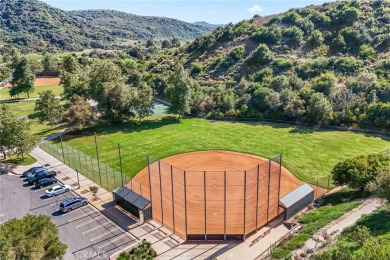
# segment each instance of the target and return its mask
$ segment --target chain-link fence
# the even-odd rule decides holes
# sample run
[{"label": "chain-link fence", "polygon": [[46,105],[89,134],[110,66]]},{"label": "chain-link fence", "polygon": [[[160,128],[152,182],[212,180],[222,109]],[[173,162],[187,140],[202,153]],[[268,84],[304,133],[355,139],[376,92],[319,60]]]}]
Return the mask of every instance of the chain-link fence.
[{"label": "chain-link fence", "polygon": [[64,163],[70,167],[76,170],[81,174],[94,182],[98,185],[109,191],[111,191],[129,182],[131,178],[123,174],[119,171],[101,162],[98,158],[98,156],[94,157],[86,154],[83,152],[64,142],[53,144],[48,142],[44,142],[39,147]]}]

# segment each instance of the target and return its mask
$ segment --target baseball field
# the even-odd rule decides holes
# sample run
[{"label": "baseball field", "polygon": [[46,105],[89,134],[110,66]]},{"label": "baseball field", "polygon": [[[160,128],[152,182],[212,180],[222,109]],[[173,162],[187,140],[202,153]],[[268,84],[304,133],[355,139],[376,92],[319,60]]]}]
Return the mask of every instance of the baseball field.
[{"label": "baseball field", "polygon": [[118,155],[117,144],[121,144],[123,172],[130,177],[134,176],[147,165],[147,154],[159,159],[178,154],[192,151],[211,150],[226,150],[247,153],[264,157],[272,157],[280,153],[283,154],[283,166],[293,173],[302,181],[317,184],[322,187],[328,187],[328,177],[333,166],[340,161],[360,154],[375,153],[390,147],[390,137],[378,136],[341,131],[318,129],[280,124],[245,122],[231,122],[213,121],[202,119],[185,119],[179,120],[174,117],[166,116],[164,117],[152,117],[139,124],[131,123],[116,125],[103,125],[70,135],[64,136],[64,140],[79,150],[92,156],[96,154],[94,142],[94,131],[97,135],[98,146],[100,160],[116,169],[120,168]]}]

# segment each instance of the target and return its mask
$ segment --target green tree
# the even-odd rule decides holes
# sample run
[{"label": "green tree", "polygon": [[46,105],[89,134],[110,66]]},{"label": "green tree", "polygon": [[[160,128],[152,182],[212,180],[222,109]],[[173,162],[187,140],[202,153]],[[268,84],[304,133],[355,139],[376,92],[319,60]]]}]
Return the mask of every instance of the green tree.
[{"label": "green tree", "polygon": [[256,65],[265,65],[269,63],[273,60],[274,56],[272,51],[268,48],[266,44],[260,44],[252,53],[251,62]]},{"label": "green tree", "polygon": [[363,155],[359,156],[349,159],[340,162],[335,165],[331,172],[333,180],[336,185],[348,185],[353,188],[358,188],[363,191],[369,183],[375,180],[378,174],[388,167],[390,162],[390,158],[386,156],[378,154],[372,154],[367,156]]},{"label": "green tree", "polygon": [[322,31],[316,30],[309,36],[308,41],[308,42],[312,47],[316,47],[319,46],[324,42],[324,38],[321,32]]},{"label": "green tree", "polygon": [[189,76],[182,65],[177,62],[176,65],[176,69],[174,73],[168,78],[168,85],[166,89],[166,95],[171,104],[169,108],[170,113],[179,114],[179,119],[183,115],[190,112],[191,95],[191,91],[194,86],[194,83]]},{"label": "green tree", "polygon": [[87,76],[85,72],[80,73],[82,74],[77,74],[65,72],[62,72],[60,76],[61,80],[60,85],[63,86],[64,90],[62,95],[66,100],[73,101],[72,99],[75,95],[80,96],[86,99],[90,98],[89,91],[89,85],[88,80],[89,82],[88,75]]},{"label": "green tree", "polygon": [[44,76],[46,76],[48,72],[54,72],[58,70],[58,65],[56,59],[53,58],[53,56],[47,53],[48,54],[45,54],[43,59],[42,59],[41,63],[43,67]]},{"label": "green tree", "polygon": [[388,168],[386,169],[385,169],[377,175],[377,177],[373,181],[369,183],[368,188],[371,192],[377,196],[377,197],[386,199],[390,202],[390,169]]},{"label": "green tree", "polygon": [[65,56],[64,56],[61,63],[61,67],[62,71],[69,73],[77,73],[79,69],[79,65],[75,56],[71,55],[67,55]]},{"label": "green tree", "polygon": [[315,93],[311,95],[307,109],[307,118],[309,122],[314,123],[320,125],[326,125],[330,123],[333,118],[333,111],[331,103],[328,100],[322,93]]},{"label": "green tree", "polygon": [[35,105],[34,110],[38,112],[39,120],[42,123],[46,121],[48,121],[52,128],[60,119],[61,121],[63,111],[63,107],[60,103],[60,100],[56,98],[54,92],[51,90],[47,90],[40,93],[39,94],[39,99],[37,100]]},{"label": "green tree", "polygon": [[71,105],[66,111],[65,116],[64,114],[65,119],[70,123],[68,124],[76,129],[82,129],[91,124],[93,119],[93,113],[92,109],[90,105],[84,98],[77,95],[74,95],[72,98],[73,101]]},{"label": "green tree", "polygon": [[316,92],[320,92],[327,96],[331,93],[332,89],[336,86],[337,82],[337,79],[335,75],[334,74],[330,72],[327,72],[322,74],[314,80],[313,85],[313,87]]},{"label": "green tree", "polygon": [[103,87],[104,89],[103,95],[98,104],[98,108],[103,112],[106,119],[112,122],[122,122],[127,119],[135,116],[136,101],[136,94],[135,89],[119,81],[105,83]]},{"label": "green tree", "polygon": [[390,103],[384,103],[381,102],[377,103],[373,103],[369,105],[367,113],[367,120],[372,123],[379,128],[390,129]]},{"label": "green tree", "polygon": [[375,60],[377,57],[376,51],[369,45],[365,44],[363,45],[361,45],[359,49],[359,56],[363,59],[371,60]]},{"label": "green tree", "polygon": [[286,43],[289,47],[294,49],[299,47],[304,37],[304,34],[302,30],[296,26],[292,26],[283,30],[283,35],[285,43]]},{"label": "green tree", "polygon": [[45,260],[61,258],[65,255],[67,246],[59,240],[58,229],[54,223],[51,220],[49,216],[39,215],[30,215],[30,214],[20,219],[11,219],[0,225],[0,259],[8,260],[15,259],[27,259],[36,260],[41,259]]},{"label": "green tree", "polygon": [[23,56],[16,65],[12,74],[13,79],[12,79],[11,83],[12,87],[10,89],[10,96],[14,96],[18,95],[22,93],[26,93],[29,99],[30,95],[34,90],[34,83],[35,77],[33,73],[31,72],[27,59]]},{"label": "green tree", "polygon": [[137,93],[135,108],[136,113],[140,120],[144,119],[143,118],[152,114],[152,109],[154,105],[153,102],[153,90],[150,86],[145,83],[141,83],[137,88],[136,94]]},{"label": "green tree", "polygon": [[102,60],[98,60],[93,63],[91,70],[89,74],[89,92],[92,98],[99,103],[104,96],[104,84],[107,83],[117,81],[121,81],[122,79],[121,71],[119,67],[115,65],[112,61]]}]

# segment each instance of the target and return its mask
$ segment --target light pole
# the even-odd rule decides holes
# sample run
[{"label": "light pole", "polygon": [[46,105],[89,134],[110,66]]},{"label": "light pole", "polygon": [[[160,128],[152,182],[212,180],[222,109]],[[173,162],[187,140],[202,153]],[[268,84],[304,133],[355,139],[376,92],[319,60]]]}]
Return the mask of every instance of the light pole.
[{"label": "light pole", "polygon": [[78,184],[78,189],[80,189],[80,185],[79,174],[78,170],[76,169],[77,178]]}]

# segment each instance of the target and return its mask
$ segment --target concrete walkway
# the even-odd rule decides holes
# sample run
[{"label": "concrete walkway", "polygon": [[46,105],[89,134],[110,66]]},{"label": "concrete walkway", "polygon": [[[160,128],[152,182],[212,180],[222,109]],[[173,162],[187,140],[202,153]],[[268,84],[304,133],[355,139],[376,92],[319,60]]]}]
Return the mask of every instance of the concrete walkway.
[{"label": "concrete walkway", "polygon": [[341,234],[343,230],[356,224],[357,220],[361,218],[365,214],[369,214],[381,206],[385,203],[385,201],[377,198],[370,198],[361,203],[358,207],[346,213],[339,218],[333,221],[320,230],[315,233],[313,237],[306,241],[305,245],[301,248],[293,252],[292,253],[292,259],[296,259],[297,256],[300,259],[310,259],[310,256],[320,249],[322,250],[324,245],[330,244],[329,242],[333,241]]}]

